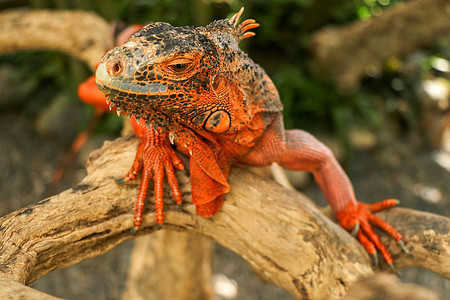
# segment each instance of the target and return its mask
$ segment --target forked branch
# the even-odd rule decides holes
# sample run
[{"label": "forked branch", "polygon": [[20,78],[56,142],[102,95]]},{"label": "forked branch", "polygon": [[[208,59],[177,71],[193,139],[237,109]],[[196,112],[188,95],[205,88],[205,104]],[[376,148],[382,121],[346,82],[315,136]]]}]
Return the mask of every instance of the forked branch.
[{"label": "forked branch", "polygon": [[[243,169],[237,167],[232,170],[229,181],[232,188],[221,210],[214,218],[206,219],[196,215],[194,206],[190,202],[190,186],[188,178],[184,172],[178,172],[185,203],[180,208],[170,201],[170,192],[166,193],[166,222],[163,229],[193,232],[206,235],[242,256],[264,278],[286,289],[297,298],[332,299],[342,297],[354,282],[373,273],[369,258],[362,247],[346,232],[326,217],[301,194],[287,190],[272,181],[261,178]],[[62,193],[10,214],[0,219],[0,276],[27,285],[52,270],[65,267],[101,254],[121,242],[156,230],[152,204],[148,202],[142,227],[135,235],[131,231],[134,200],[138,190],[136,184],[117,185],[114,180],[124,175],[136,154],[137,140],[132,138],[122,138],[112,142],[107,142],[104,147],[92,153],[87,163],[88,175],[79,185]],[[404,234],[415,257],[411,258],[401,252],[399,247],[388,237],[383,240],[392,251],[399,269],[414,265],[424,267],[450,279],[449,218],[407,209],[397,208],[380,214]]]},{"label": "forked branch", "polygon": [[[243,169],[237,167],[232,170],[229,181],[232,188],[221,211],[211,220],[198,217],[190,200],[190,184],[186,173],[178,172],[185,201],[181,209],[170,201],[170,192],[166,193],[166,218],[165,229],[193,232],[208,236],[244,257],[262,277],[286,289],[298,299],[334,299],[342,297],[356,280],[373,274],[368,256],[359,244],[338,226],[326,217],[302,195],[285,189],[274,183],[256,176]],[[63,268],[102,254],[120,242],[155,231],[153,208],[149,199],[142,228],[135,234],[131,233],[134,201],[138,191],[137,183],[118,186],[113,179],[122,177],[130,166],[135,154],[137,139],[123,138],[107,144],[92,154],[87,164],[88,176],[76,187],[0,218],[0,298],[48,298],[50,297],[25,286],[54,269]],[[87,62],[93,69],[100,56],[113,45],[112,27],[99,17],[86,12],[42,11],[21,11],[0,14],[0,54],[22,50],[55,50],[65,52]],[[379,214],[404,234],[415,258],[405,255],[390,238],[382,238],[394,255],[396,266],[400,269],[410,266],[422,266],[450,279],[450,223],[448,218],[407,209],[396,208]]]}]

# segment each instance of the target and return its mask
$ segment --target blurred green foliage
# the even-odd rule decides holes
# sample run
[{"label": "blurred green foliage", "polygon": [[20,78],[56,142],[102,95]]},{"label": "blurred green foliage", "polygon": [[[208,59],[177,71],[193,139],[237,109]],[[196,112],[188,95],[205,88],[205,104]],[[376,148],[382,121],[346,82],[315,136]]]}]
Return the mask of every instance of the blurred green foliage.
[{"label": "blurred green foliage", "polygon": [[[424,75],[434,70],[429,58],[431,53],[447,60],[450,54],[445,52],[445,45],[430,49],[414,65],[411,72],[402,72],[404,62],[399,60],[387,65],[383,75],[366,79],[360,89],[351,94],[341,95],[329,83],[320,81],[312,76],[308,68],[309,54],[309,39],[315,31],[327,26],[335,26],[347,24],[381,14],[384,10],[398,0],[276,0],[188,0],[184,1],[172,0],[42,0],[16,1],[0,2],[0,9],[15,7],[93,10],[109,21],[119,20],[127,24],[157,21],[165,21],[177,26],[186,25],[205,25],[215,19],[227,18],[244,6],[245,10],[243,18],[255,18],[262,26],[255,30],[257,37],[242,42],[242,46],[252,58],[266,69],[278,88],[285,107],[284,115],[287,128],[303,128],[310,131],[327,131],[337,135],[344,144],[348,142],[347,134],[351,126],[360,126],[371,129],[382,129],[384,113],[392,113],[407,128],[416,128],[420,117],[421,105],[417,98],[417,89]],[[22,82],[23,86],[19,96],[23,99],[35,99],[20,107],[25,111],[34,111],[44,104],[45,98],[50,95],[42,89],[47,89],[52,92],[65,89],[76,99],[76,86],[89,75],[89,71],[71,58],[55,53],[21,53],[0,58],[0,62],[7,62],[16,66],[15,80]],[[117,130],[118,126],[109,118],[107,125]]]},{"label": "blurred green foliage", "polygon": [[76,91],[78,84],[82,82],[89,73],[87,66],[61,53],[36,51],[38,52],[22,52],[10,54],[0,57],[0,62],[13,67],[8,80],[16,90],[14,93],[15,98],[14,107],[2,107],[2,109],[8,109],[22,112],[30,116],[38,114],[42,109],[57,92],[62,91],[68,91],[73,101],[78,101]]}]

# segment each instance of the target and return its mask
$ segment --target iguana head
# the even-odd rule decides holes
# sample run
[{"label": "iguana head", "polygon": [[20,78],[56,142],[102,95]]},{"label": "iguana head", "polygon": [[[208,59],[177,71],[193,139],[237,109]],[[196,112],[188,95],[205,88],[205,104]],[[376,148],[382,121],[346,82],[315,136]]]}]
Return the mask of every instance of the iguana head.
[{"label": "iguana head", "polygon": [[[116,107],[139,118],[150,120],[155,126],[170,127],[171,121],[186,126],[198,132],[206,132],[219,134],[235,132],[247,125],[251,118],[245,88],[241,82],[246,72],[254,72],[253,62],[238,48],[239,41],[255,34],[246,30],[260,26],[253,20],[247,20],[237,26],[238,21],[243,9],[232,18],[213,22],[205,27],[175,27],[167,23],[160,22],[149,24],[132,36],[126,43],[107,52],[102,59],[97,69],[96,80],[99,87]],[[254,83],[256,74],[250,74],[245,82]]]}]

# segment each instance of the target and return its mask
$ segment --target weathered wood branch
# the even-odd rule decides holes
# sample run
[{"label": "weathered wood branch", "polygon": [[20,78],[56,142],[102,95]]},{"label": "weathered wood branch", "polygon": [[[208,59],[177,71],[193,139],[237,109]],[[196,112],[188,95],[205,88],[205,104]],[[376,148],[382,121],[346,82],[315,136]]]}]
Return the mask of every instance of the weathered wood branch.
[{"label": "weathered wood branch", "polygon": [[[167,215],[166,228],[203,234],[209,236],[245,257],[261,276],[287,289],[297,298],[339,298],[357,279],[372,273],[367,256],[360,246],[344,232],[318,212],[306,199],[296,193],[287,191],[267,181],[253,176],[241,169],[237,168],[232,171],[230,181],[233,187],[221,212],[214,219],[203,219],[195,215],[192,205],[189,200],[189,182],[182,172],[185,203],[182,209],[170,203],[166,203]],[[135,154],[136,141],[122,140],[113,143],[92,155],[88,165],[89,174],[81,184],[72,189],[11,214],[0,219],[0,298],[50,298],[19,283],[27,284],[54,269],[65,267],[103,253],[121,241],[135,237],[131,232],[133,207],[138,185],[133,184],[121,186],[115,184],[113,178],[119,178],[126,172]],[[14,11],[0,14],[0,54],[22,50],[55,50],[65,52],[86,62],[93,68],[101,55],[113,45],[112,27],[99,17],[87,12],[41,11]],[[393,251],[399,268],[417,264],[449,278],[448,219],[409,210],[394,209],[382,215],[409,237],[409,247],[413,249],[416,259],[412,260],[399,252],[398,247],[389,239],[384,239]],[[146,225],[136,236],[145,234],[155,230],[151,205],[147,205]],[[167,255],[169,261],[185,251]],[[177,264],[166,260],[161,267]],[[208,260],[197,260],[199,264],[208,265]],[[204,295],[212,293],[205,288]],[[133,284],[134,276],[128,282]],[[209,248],[207,242],[203,248]]]},{"label": "weathered wood branch", "polygon": [[126,288],[122,295],[123,299],[143,300],[148,299],[171,299],[192,300],[196,299],[201,300],[215,299],[212,284],[212,269],[211,264],[213,253],[213,244],[210,239],[201,235],[169,230],[161,230],[152,234],[136,239],[130,260]]},{"label": "weathered wood branch", "polygon": [[[186,299],[213,299],[213,295],[211,283],[211,258],[212,242],[208,239],[198,235],[193,235],[186,232],[174,232],[162,231],[157,234],[136,241],[130,264],[129,276],[124,297],[129,297],[133,299],[145,299],[149,297],[157,299],[173,299],[174,295]],[[64,52],[85,62],[93,69],[104,52],[113,47],[113,31],[114,25],[110,25],[104,20],[92,13],[84,11],[56,11],[42,10],[24,11],[10,11],[0,14],[0,24],[5,30],[0,33],[0,54],[25,50],[54,50]],[[10,293],[15,292],[17,297],[23,294],[9,288]],[[164,274],[155,274],[155,270],[164,270]],[[31,290],[24,287],[24,292]],[[187,243],[193,243],[195,247],[191,246]],[[167,285],[160,283],[165,281]],[[154,280],[157,275],[158,280]]]},{"label": "weathered wood branch", "polygon": [[437,294],[430,290],[413,284],[403,283],[394,275],[383,273],[376,273],[375,275],[361,280],[351,287],[350,291],[342,300],[361,300],[384,299],[397,299],[420,300],[436,300],[441,299]]},{"label": "weathered wood branch", "polygon": [[84,11],[62,11],[40,10],[31,11],[25,10],[1,12],[0,15],[0,54],[10,53],[18,51],[31,50],[54,50],[69,54],[87,63],[93,70],[99,60],[105,52],[114,46],[113,31],[113,26],[97,15],[93,13]]},{"label": "weathered wood branch", "polygon": [[403,56],[423,47],[429,46],[443,36],[448,36],[450,29],[450,3],[446,0],[415,0],[405,2],[387,10],[380,16],[338,28],[334,27],[326,28],[314,34],[311,40],[311,49],[313,56],[311,65],[315,73],[336,83],[339,88],[345,90],[353,89],[358,86],[362,77],[368,74],[376,74],[381,72],[381,66],[390,58],[396,56]]},{"label": "weathered wood branch", "polygon": [[[368,256],[362,247],[346,232],[326,217],[301,194],[287,190],[271,181],[256,176],[238,167],[232,169],[229,182],[232,187],[221,210],[214,218],[208,219],[197,216],[190,200],[189,180],[184,172],[179,172],[184,204],[180,208],[170,200],[170,192],[166,193],[166,218],[165,229],[197,233],[210,237],[245,258],[258,274],[286,289],[298,299],[336,299],[342,297],[354,282],[373,273]],[[138,140],[131,138],[123,138],[112,142],[107,142],[103,148],[92,153],[87,163],[88,175],[80,184],[71,189],[33,205],[12,213],[0,219],[0,278],[13,280],[26,285],[52,270],[65,267],[101,254],[120,242],[155,231],[157,227],[154,221],[153,204],[147,203],[143,226],[135,235],[131,233],[134,201],[138,193],[137,183],[121,185],[115,184],[115,178],[120,178],[126,172],[134,157]],[[450,232],[450,220],[444,217],[408,209],[396,208],[379,215],[387,220],[404,234],[414,255],[413,259],[401,252],[397,245],[388,238],[383,238],[392,252],[397,266],[401,269],[408,266],[422,266],[450,279]]]},{"label": "weathered wood branch", "polygon": [[56,300],[61,298],[54,297],[27,286],[21,284],[9,279],[0,278],[0,298],[3,300],[29,299],[38,300],[42,299],[43,300]]}]

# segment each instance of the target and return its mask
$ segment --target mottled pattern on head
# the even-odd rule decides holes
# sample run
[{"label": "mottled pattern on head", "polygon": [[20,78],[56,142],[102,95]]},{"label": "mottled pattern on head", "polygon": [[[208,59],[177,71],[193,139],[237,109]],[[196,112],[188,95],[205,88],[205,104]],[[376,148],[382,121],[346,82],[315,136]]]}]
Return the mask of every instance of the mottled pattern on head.
[{"label": "mottled pattern on head", "polygon": [[129,41],[137,41],[141,43],[145,46],[151,45],[154,50],[154,55],[158,57],[167,57],[195,51],[202,51],[206,54],[217,55],[214,45],[202,31],[203,28],[187,27],[189,26],[179,27],[175,27],[170,24],[162,22],[156,22],[146,26],[131,37]]},{"label": "mottled pattern on head", "polygon": [[262,68],[251,60],[238,46],[240,40],[255,35],[247,30],[260,26],[253,20],[247,20],[237,25],[242,10],[230,20],[215,21],[205,27],[175,27],[167,23],[159,22],[149,24],[135,34],[124,44],[109,51],[102,59],[97,72],[97,83],[116,107],[139,118],[143,118],[156,126],[169,128],[176,123],[199,132],[205,131],[217,134],[225,134],[234,133],[248,126],[255,114],[266,111],[281,111],[281,105],[275,87]]}]

